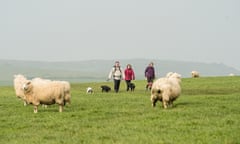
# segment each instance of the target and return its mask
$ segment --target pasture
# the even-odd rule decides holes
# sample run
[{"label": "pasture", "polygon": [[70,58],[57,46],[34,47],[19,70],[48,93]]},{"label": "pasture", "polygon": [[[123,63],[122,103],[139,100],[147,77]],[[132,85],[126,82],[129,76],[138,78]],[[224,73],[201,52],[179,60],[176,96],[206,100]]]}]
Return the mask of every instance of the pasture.
[{"label": "pasture", "polygon": [[[47,108],[39,107],[38,114],[33,114],[33,105],[23,106],[23,102],[16,98],[13,87],[11,86],[0,86],[0,143],[14,144],[23,143],[28,143],[37,144],[41,143],[48,144],[80,144],[97,143],[110,144],[114,143],[123,144],[131,144],[135,143],[144,144],[176,144],[207,144],[235,144],[240,143],[240,77],[207,77],[203,78],[186,78],[182,79],[182,94],[174,103],[174,107],[169,109],[163,109],[162,105],[159,101],[154,109],[152,108],[150,98],[150,92],[145,90],[146,81],[134,81],[136,88],[134,92],[125,92],[125,82],[122,80],[120,92],[116,94],[112,91],[108,93],[102,93],[100,87],[103,83],[113,87],[113,82],[83,83],[77,83],[71,84],[71,89],[72,101],[71,105],[66,105],[62,113],[58,113],[58,105],[52,105]],[[94,90],[94,94],[86,94],[86,87],[91,86]]]}]

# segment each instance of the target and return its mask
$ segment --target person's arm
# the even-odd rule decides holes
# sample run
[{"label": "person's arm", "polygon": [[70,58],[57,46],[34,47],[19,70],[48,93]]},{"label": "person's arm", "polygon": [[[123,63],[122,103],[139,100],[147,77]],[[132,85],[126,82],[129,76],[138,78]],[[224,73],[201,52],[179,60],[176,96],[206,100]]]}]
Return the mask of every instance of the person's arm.
[{"label": "person's arm", "polygon": [[135,74],[133,69],[132,72],[132,80],[135,80]]},{"label": "person's arm", "polygon": [[147,77],[147,75],[148,67],[147,67],[144,72],[144,76]]},{"label": "person's arm", "polygon": [[153,77],[155,80],[155,69],[153,67]]}]

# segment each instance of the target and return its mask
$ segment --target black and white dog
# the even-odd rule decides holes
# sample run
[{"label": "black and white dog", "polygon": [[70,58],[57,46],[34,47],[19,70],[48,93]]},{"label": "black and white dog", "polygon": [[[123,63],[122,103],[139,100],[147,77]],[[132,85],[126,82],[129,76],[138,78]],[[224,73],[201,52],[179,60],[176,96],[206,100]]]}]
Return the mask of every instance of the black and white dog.
[{"label": "black and white dog", "polygon": [[90,87],[88,87],[86,91],[87,94],[92,94],[93,93],[93,89]]},{"label": "black and white dog", "polygon": [[108,92],[112,89],[110,87],[106,85],[103,85],[101,86],[102,92]]}]

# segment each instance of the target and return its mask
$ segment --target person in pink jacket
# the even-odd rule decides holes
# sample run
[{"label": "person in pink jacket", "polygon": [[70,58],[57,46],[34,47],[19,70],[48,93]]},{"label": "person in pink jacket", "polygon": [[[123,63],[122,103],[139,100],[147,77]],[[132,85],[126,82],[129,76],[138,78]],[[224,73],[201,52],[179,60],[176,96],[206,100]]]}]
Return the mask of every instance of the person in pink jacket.
[{"label": "person in pink jacket", "polygon": [[135,80],[135,74],[133,69],[131,65],[129,64],[127,64],[126,69],[124,71],[125,79],[127,87],[126,91],[127,90],[128,92],[130,87],[131,81],[131,80]]}]

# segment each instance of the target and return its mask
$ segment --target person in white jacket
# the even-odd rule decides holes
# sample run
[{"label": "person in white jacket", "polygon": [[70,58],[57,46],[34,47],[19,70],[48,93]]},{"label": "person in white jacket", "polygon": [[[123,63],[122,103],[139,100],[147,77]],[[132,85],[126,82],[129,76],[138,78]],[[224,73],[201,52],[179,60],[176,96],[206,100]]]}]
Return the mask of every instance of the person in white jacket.
[{"label": "person in white jacket", "polygon": [[116,61],[114,66],[112,68],[108,76],[108,80],[113,79],[114,83],[114,90],[117,94],[119,92],[120,84],[122,79],[124,79],[124,73],[120,65],[120,62],[118,61]]}]

